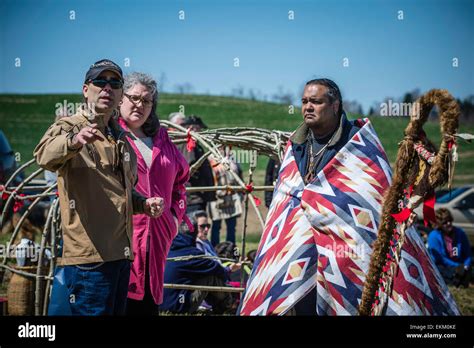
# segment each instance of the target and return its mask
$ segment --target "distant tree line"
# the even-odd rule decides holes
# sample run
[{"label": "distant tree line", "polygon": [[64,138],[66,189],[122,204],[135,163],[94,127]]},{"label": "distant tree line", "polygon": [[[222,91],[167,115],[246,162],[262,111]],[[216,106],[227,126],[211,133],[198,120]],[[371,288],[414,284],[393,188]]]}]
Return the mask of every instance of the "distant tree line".
[{"label": "distant tree line", "polygon": [[[387,97],[381,102],[373,102],[366,115],[361,104],[355,100],[344,100],[343,107],[347,113],[356,115],[379,116],[385,116],[383,107],[387,105],[391,106],[395,104],[397,107],[401,105],[401,113],[405,113],[407,105],[412,105],[421,95],[420,89],[417,88],[405,93],[402,97]],[[299,105],[299,99],[293,93],[286,89],[281,85],[278,86],[276,92],[270,95],[264,94],[259,90],[249,88],[247,89],[241,85],[238,85],[230,90],[230,96],[238,98],[243,98],[252,100],[271,101],[281,104],[288,105]],[[474,94],[468,96],[463,99],[456,99],[460,106],[461,112],[460,120],[464,123],[474,123]],[[194,90],[193,85],[187,82],[174,85],[174,92],[181,94],[191,94]],[[166,80],[166,76],[163,72],[160,77],[160,88],[163,92]],[[435,107],[430,114],[430,118],[435,119],[438,117],[438,111]],[[391,115],[394,116],[407,116],[410,114]]]},{"label": "distant tree line", "polygon": [[[392,103],[413,104],[421,95],[420,89],[415,89],[404,94],[402,98],[397,98],[387,97],[381,102],[377,102],[373,103],[368,112],[368,116],[377,116],[381,115],[381,105]],[[468,123],[474,123],[474,95],[469,95],[463,99],[457,98],[456,99],[460,107],[461,114],[460,117],[461,122]],[[437,119],[439,115],[439,111],[435,106],[430,114],[430,119]]]}]

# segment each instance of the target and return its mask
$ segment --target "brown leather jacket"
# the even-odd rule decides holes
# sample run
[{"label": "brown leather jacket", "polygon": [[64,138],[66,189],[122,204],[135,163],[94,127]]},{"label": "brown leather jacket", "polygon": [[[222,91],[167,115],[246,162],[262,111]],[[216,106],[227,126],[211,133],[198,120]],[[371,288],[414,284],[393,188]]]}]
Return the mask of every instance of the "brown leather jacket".
[{"label": "brown leather jacket", "polygon": [[[143,213],[144,198],[134,191],[134,186],[137,180],[136,169],[136,155],[125,138],[126,133],[112,117],[109,122],[112,137],[106,137],[106,127],[101,117],[90,119],[86,111],[81,110],[73,116],[60,119],[48,129],[34,151],[35,160],[41,167],[58,173],[58,187],[63,235],[63,255],[58,261],[58,265],[69,265],[111,261],[123,259],[133,260],[132,239],[133,230],[132,221],[132,213]],[[69,147],[72,136],[82,128],[96,122],[104,141],[98,140],[75,151]]]}]

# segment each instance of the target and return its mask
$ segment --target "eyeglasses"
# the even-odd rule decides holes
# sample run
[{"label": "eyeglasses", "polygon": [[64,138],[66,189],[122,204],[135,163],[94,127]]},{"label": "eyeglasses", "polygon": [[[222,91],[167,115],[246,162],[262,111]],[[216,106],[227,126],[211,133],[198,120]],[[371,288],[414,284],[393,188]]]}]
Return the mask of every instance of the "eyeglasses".
[{"label": "eyeglasses", "polygon": [[124,94],[133,104],[137,104],[140,102],[141,102],[143,106],[148,107],[152,105],[153,103],[153,101],[148,99],[146,99],[140,96],[135,95],[131,95],[124,93]]},{"label": "eyeglasses", "polygon": [[110,85],[112,89],[118,89],[122,88],[123,84],[124,83],[120,80],[116,79],[108,79],[110,80],[104,79],[92,79],[94,80],[89,80],[90,83],[91,81],[93,85],[97,87],[103,88],[108,84]]},{"label": "eyeglasses", "polygon": [[207,228],[208,229],[212,226],[209,224],[202,224],[197,226],[201,227],[199,228],[206,229]]}]

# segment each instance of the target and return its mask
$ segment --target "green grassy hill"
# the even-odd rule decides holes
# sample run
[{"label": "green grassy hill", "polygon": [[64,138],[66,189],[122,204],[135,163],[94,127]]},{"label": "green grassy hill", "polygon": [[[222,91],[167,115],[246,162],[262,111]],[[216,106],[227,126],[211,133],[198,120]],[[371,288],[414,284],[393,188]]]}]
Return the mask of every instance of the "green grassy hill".
[{"label": "green grassy hill", "polygon": [[[166,118],[169,113],[179,111],[183,107],[186,114],[199,114],[210,128],[244,126],[292,131],[299,125],[302,119],[299,108],[295,108],[294,113],[289,113],[288,106],[279,104],[227,97],[192,95],[162,94],[159,103],[158,112],[161,118]],[[25,162],[31,158],[33,149],[45,131],[54,119],[57,104],[81,102],[81,95],[76,95],[0,95],[0,127],[8,138],[14,150],[21,155],[20,162]],[[371,119],[392,164],[395,159],[399,141],[403,138],[403,131],[409,119],[405,117],[372,117]],[[455,185],[474,183],[474,145],[462,143],[460,147],[460,160],[456,167]],[[437,123],[430,122],[426,124],[425,129],[428,135],[435,143],[439,143],[439,127]],[[474,126],[461,125],[460,132],[474,133]],[[258,170],[264,170],[267,160],[259,160]]]}]

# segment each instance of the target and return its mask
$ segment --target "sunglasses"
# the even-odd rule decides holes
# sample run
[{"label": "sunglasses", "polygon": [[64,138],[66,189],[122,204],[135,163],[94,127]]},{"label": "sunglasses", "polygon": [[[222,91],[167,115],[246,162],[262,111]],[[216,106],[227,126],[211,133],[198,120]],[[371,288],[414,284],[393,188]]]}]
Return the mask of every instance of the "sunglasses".
[{"label": "sunglasses", "polygon": [[197,226],[201,227],[200,228],[204,229],[208,228],[208,229],[212,226],[209,224],[202,224]]},{"label": "sunglasses", "polygon": [[118,89],[122,88],[123,84],[124,83],[120,80],[116,79],[108,79],[110,80],[104,79],[98,79],[100,78],[96,79],[89,80],[94,86],[98,87],[103,88],[108,84],[110,85],[112,89]]},{"label": "sunglasses", "polygon": [[148,99],[146,99],[140,96],[134,95],[130,95],[126,93],[123,94],[134,104],[139,104],[137,103],[141,102],[143,106],[148,107],[152,105],[153,103],[153,101]]}]

